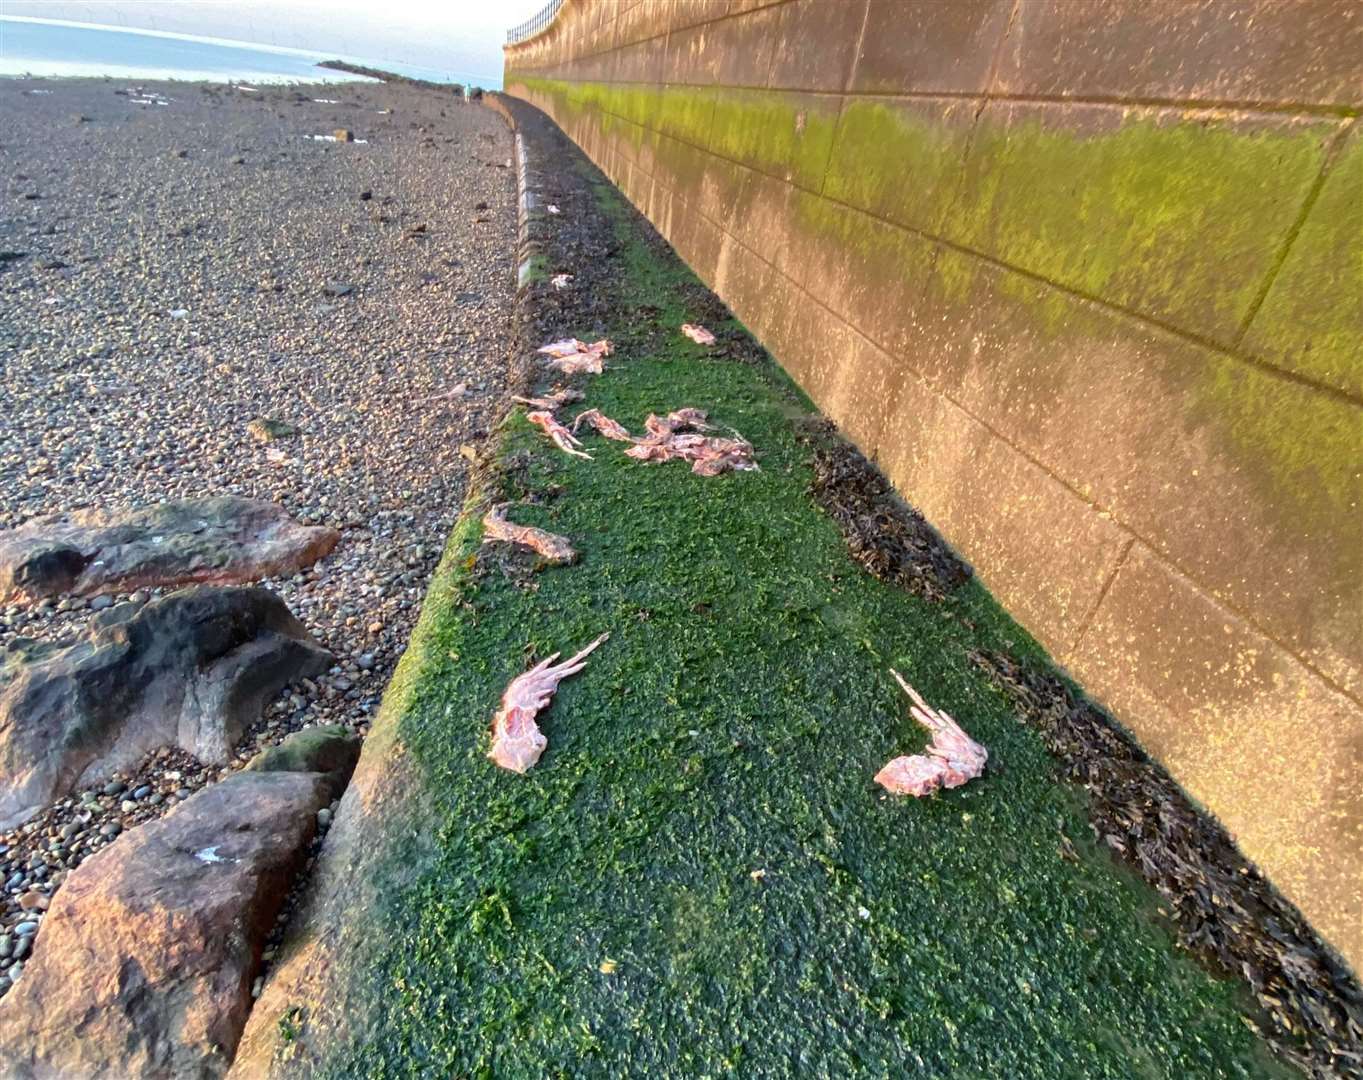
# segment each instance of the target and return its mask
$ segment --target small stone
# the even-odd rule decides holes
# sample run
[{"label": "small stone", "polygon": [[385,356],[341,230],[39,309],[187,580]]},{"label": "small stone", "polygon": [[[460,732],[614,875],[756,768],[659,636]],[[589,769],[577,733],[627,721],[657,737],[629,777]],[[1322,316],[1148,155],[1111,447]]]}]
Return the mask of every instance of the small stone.
[{"label": "small stone", "polygon": [[317,810],[317,820],[319,827],[324,829],[328,827],[331,821],[332,813],[330,809],[325,807]]},{"label": "small stone", "polygon": [[50,902],[49,897],[35,890],[31,890],[19,897],[19,906],[26,911],[46,911]]},{"label": "small stone", "polygon": [[300,429],[284,421],[265,418],[257,418],[248,424],[246,430],[258,443],[271,443],[279,439],[290,438],[301,434]]},{"label": "small stone", "polygon": [[38,922],[29,920],[19,923],[14,929],[14,933],[20,937],[30,936],[36,933],[39,927]]},{"label": "small stone", "polygon": [[142,785],[133,792],[133,799],[140,800],[147,798],[154,791],[150,785]]},{"label": "small stone", "polygon": [[122,793],[126,788],[126,784],[121,781],[114,780],[107,783],[103,789],[103,794],[107,796],[116,796]]},{"label": "small stone", "polygon": [[348,295],[353,292],[354,286],[350,284],[342,282],[328,282],[323,287],[323,293],[330,297],[343,297]]},{"label": "small stone", "polygon": [[368,671],[374,668],[375,664],[375,657],[371,653],[366,653],[360,655],[357,659],[357,666],[362,670]]},{"label": "small stone", "polygon": [[14,947],[13,954],[15,961],[22,961],[29,955],[32,947],[33,935],[28,935],[19,938]]},{"label": "small stone", "polygon": [[0,958],[8,958],[12,956],[14,945],[12,936],[8,934],[0,935]]},{"label": "small stone", "polygon": [[109,595],[106,594],[97,596],[90,600],[89,606],[92,611],[99,611],[107,609],[113,606],[114,602],[114,598]]},{"label": "small stone", "polygon": [[117,821],[111,821],[102,826],[99,831],[99,834],[106,837],[115,837],[121,833],[122,829],[121,823]]},{"label": "small stone", "polygon": [[120,805],[120,811],[123,813],[131,813],[137,809],[137,802],[131,799],[124,799]]}]

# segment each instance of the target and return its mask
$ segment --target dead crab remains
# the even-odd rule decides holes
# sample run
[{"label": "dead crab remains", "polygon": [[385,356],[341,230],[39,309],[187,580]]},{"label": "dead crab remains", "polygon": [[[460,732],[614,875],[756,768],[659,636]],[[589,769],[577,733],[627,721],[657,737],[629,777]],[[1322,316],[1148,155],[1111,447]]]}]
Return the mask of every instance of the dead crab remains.
[{"label": "dead crab remains", "polygon": [[947,713],[933,709],[893,668],[890,672],[911,700],[911,715],[930,733],[931,741],[924,754],[896,757],[888,763],[877,773],[875,780],[891,793],[923,797],[941,788],[956,788],[981,775],[988,758],[987,750],[968,736]]},{"label": "dead crab remains", "polygon": [[492,725],[492,746],[487,756],[500,767],[522,774],[536,764],[547,746],[547,740],[535,721],[536,715],[549,704],[561,680],[579,672],[585,667],[586,657],[608,638],[609,633],[604,633],[564,663],[554,664],[560,654],[556,653],[508,683]]},{"label": "dead crab remains", "polygon": [[531,526],[518,525],[508,520],[504,515],[509,504],[504,502],[494,506],[484,514],[483,523],[484,540],[502,541],[532,549],[549,563],[563,565],[575,562],[577,553],[565,537]]}]

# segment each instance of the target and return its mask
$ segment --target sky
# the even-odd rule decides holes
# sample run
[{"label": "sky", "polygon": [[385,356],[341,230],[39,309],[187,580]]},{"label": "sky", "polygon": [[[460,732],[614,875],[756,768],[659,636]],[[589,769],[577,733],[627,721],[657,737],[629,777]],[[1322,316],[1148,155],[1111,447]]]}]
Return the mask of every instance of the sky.
[{"label": "sky", "polygon": [[500,86],[505,30],[528,19],[545,6],[548,0],[0,0],[0,15],[69,20],[196,35],[402,62],[447,71],[471,83]]}]

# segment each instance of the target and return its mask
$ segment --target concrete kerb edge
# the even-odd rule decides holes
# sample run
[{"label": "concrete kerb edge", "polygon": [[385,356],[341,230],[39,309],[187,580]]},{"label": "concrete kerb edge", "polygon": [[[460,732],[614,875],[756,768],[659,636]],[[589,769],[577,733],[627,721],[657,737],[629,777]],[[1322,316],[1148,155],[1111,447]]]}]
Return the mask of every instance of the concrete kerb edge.
[{"label": "concrete kerb edge", "polygon": [[533,281],[537,268],[537,262],[543,253],[541,232],[544,215],[542,198],[534,181],[525,142],[512,112],[497,94],[485,94],[483,100],[486,105],[501,116],[513,132],[517,183],[517,199],[518,215],[517,286],[518,294]]}]

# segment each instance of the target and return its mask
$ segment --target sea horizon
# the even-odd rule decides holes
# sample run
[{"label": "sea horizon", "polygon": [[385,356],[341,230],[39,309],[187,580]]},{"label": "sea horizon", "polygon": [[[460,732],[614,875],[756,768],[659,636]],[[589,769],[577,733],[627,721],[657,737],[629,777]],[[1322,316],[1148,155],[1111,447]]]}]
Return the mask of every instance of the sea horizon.
[{"label": "sea horizon", "polygon": [[245,82],[272,84],[363,81],[366,77],[317,66],[324,61],[337,60],[423,80],[500,88],[500,75],[494,80],[387,58],[369,57],[165,31],[22,16],[0,15],[0,78],[55,78],[106,77],[170,81]]}]

